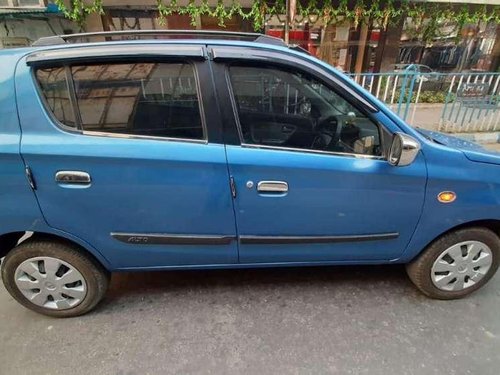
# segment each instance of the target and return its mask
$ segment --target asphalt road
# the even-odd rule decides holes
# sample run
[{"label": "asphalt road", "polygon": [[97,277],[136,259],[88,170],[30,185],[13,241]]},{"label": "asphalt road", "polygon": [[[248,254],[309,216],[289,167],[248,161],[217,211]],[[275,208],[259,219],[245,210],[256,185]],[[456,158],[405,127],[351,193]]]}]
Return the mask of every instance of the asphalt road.
[{"label": "asphalt road", "polygon": [[134,273],[114,275],[110,290],[102,304],[93,312],[82,317],[69,319],[52,319],[33,313],[18,305],[0,285],[0,374],[230,374],[315,374],[328,373],[353,374],[497,374],[500,366],[500,276],[496,276],[488,285],[469,298],[456,301],[429,300],[414,289],[401,266],[367,266],[363,267],[328,267],[318,268]]},{"label": "asphalt road", "polygon": [[15,302],[0,283],[0,374],[71,374],[260,374],[315,374],[328,373],[351,374],[497,374],[500,367],[500,275],[495,276],[488,285],[468,298],[456,301],[439,301],[427,299],[412,286],[401,266],[368,266],[364,267],[333,267],[298,269],[280,269],[138,273],[114,275],[109,293],[95,311],[83,317],[62,320],[49,318],[28,311]]}]

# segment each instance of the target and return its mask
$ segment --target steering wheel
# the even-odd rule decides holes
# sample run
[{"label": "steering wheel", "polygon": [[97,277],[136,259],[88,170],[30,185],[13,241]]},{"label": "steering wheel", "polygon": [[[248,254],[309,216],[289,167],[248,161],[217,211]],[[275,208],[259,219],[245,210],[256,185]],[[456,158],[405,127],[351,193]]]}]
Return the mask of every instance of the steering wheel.
[{"label": "steering wheel", "polygon": [[314,149],[327,150],[339,143],[341,135],[342,126],[335,115],[331,115],[326,118],[320,121],[315,128],[315,131],[318,133],[313,142],[311,147]]}]

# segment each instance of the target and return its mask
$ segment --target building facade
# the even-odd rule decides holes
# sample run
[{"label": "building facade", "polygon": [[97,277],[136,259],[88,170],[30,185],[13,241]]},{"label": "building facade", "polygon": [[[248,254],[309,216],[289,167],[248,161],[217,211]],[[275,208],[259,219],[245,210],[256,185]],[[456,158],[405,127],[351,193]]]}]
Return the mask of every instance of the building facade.
[{"label": "building facade", "polygon": [[65,34],[77,32],[81,29],[79,26],[65,18],[64,16],[54,4],[49,3],[45,0],[0,0],[0,48],[10,48],[28,46],[39,38],[45,36],[57,34]]},{"label": "building facade", "polygon": [[[443,72],[474,71],[498,71],[500,63],[500,27],[494,19],[487,21],[462,22],[456,19],[445,19],[435,23],[423,13],[420,18],[415,15],[402,15],[397,21],[384,24],[383,18],[376,20],[365,18],[361,13],[359,19],[337,17],[334,21],[325,22],[325,18],[317,15],[303,13],[309,4],[307,0],[297,0],[302,12],[291,11],[289,38],[290,42],[301,46],[323,60],[345,71],[356,73],[367,72],[392,71],[413,63],[427,66],[431,70]],[[195,17],[177,12],[160,16],[157,0],[103,0],[103,14],[91,13],[85,20],[84,27],[85,31],[96,31],[162,29],[200,29],[236,31],[254,31],[256,24],[237,13],[224,19],[223,26],[218,18],[207,14],[200,14]],[[0,30],[0,37],[8,42],[2,45],[6,47],[28,43],[41,36],[78,31],[80,27],[64,19],[61,13],[56,11],[50,12],[53,6],[45,0],[0,0],[0,20],[4,25]],[[266,6],[261,8],[263,22],[258,27],[258,31],[284,38],[287,17],[285,13],[266,13],[273,7],[277,7],[278,1],[266,1]],[[466,2],[469,9],[485,9],[499,12],[500,0],[432,0],[434,9],[461,9]],[[237,0],[242,9],[249,10],[254,6],[254,0]],[[183,8],[189,4],[189,0],[177,0],[176,5]],[[356,0],[343,1],[353,9],[358,5]],[[32,9],[46,9],[42,12],[26,13],[28,6]],[[330,1],[333,7],[342,5],[341,0]],[[207,4],[215,8],[218,0],[209,0]],[[224,4],[230,7],[234,4],[233,0],[224,0]],[[380,0],[381,10],[385,2],[391,0]],[[200,5],[202,0],[195,0],[193,4]]]}]

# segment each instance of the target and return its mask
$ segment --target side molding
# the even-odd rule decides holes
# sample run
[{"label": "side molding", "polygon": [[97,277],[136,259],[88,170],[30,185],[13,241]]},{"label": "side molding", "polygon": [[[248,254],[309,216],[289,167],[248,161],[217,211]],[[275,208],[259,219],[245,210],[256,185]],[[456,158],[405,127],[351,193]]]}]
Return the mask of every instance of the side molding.
[{"label": "side molding", "polygon": [[[146,245],[226,245],[237,239],[237,236],[225,235],[192,235],[164,234],[130,233],[112,232],[111,236],[115,239],[124,243]],[[240,244],[304,244],[327,243],[357,242],[387,240],[394,239],[400,236],[398,232],[389,233],[358,235],[330,236],[262,236],[244,235],[239,237]]]},{"label": "side molding", "polygon": [[399,237],[399,233],[395,232],[393,233],[372,234],[360,235],[328,236],[245,236],[240,236],[240,244],[303,244],[326,243],[358,242],[368,241],[389,240]]},{"label": "side molding", "polygon": [[237,237],[228,235],[189,235],[167,234],[156,234],[134,233],[126,233],[112,232],[111,236],[119,241],[131,244],[154,245],[224,245],[229,244]]}]

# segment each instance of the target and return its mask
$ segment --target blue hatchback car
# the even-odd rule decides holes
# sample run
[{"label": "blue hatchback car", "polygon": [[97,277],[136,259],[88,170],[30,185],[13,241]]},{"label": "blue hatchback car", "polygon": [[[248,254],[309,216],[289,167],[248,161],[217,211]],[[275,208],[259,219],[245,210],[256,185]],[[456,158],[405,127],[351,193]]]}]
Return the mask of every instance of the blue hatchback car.
[{"label": "blue hatchback car", "polygon": [[373,96],[328,65],[273,38],[255,33],[152,32],[80,34],[40,39],[33,47],[0,52],[0,93],[0,256],[4,256],[1,275],[6,288],[19,303],[39,313],[61,317],[75,316],[90,311],[105,294],[111,271],[403,263],[416,286],[429,297],[444,299],[460,298],[481,287],[496,273],[500,257],[500,154],[490,153],[476,145],[437,133],[425,132],[408,126]]}]

